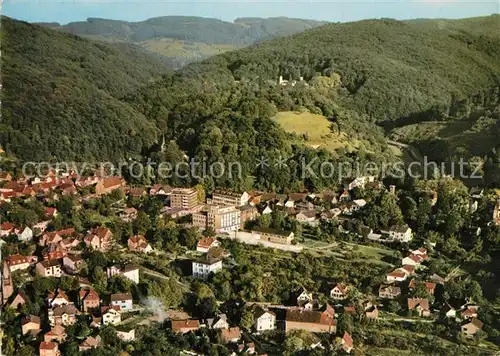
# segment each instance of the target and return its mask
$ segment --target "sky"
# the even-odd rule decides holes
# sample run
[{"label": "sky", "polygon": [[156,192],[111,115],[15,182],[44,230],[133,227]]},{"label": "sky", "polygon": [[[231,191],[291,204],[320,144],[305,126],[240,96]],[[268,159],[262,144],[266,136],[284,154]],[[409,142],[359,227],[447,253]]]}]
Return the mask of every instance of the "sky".
[{"label": "sky", "polygon": [[391,1],[371,0],[340,1],[336,0],[277,0],[273,1],[251,0],[232,1],[228,0],[211,1],[207,0],[186,0],[182,1],[160,0],[148,1],[134,0],[3,0],[2,14],[11,17],[31,22],[58,22],[62,24],[77,21],[84,21],[90,17],[96,17],[129,21],[140,21],[153,17],[172,15],[197,16],[215,18],[229,22],[239,17],[274,17],[281,16],[312,19],[336,22],[343,22],[371,18],[390,18],[401,19],[424,18],[459,18],[488,15],[500,12],[500,0],[470,0],[466,1],[454,0],[395,0]]}]

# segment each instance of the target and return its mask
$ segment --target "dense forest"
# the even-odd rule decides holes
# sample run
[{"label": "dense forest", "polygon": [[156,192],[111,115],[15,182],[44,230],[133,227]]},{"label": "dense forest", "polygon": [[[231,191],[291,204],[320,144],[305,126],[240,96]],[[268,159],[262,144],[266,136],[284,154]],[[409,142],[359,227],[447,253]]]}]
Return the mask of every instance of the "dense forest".
[{"label": "dense forest", "polygon": [[[472,108],[498,106],[500,39],[494,34],[466,30],[467,26],[437,28],[433,22],[406,23],[393,20],[372,20],[323,26],[297,35],[272,40],[244,49],[227,53],[184,67],[173,75],[158,76],[162,68],[158,61],[128,47],[126,52],[119,52],[115,47],[4,18],[4,55],[2,59],[4,72],[3,127],[0,138],[7,152],[23,159],[51,158],[81,160],[125,159],[141,153],[157,161],[180,162],[186,155],[209,162],[240,162],[244,170],[240,180],[227,175],[201,182],[188,179],[169,182],[175,184],[201,183],[209,187],[217,185],[241,189],[257,188],[275,190],[319,189],[338,181],[336,174],[328,178],[304,177],[300,162],[319,158],[318,162],[359,161],[385,162],[395,159],[378,124],[401,126],[430,120],[440,115],[448,120],[458,119]],[[359,143],[356,150],[340,149],[336,150],[316,149],[299,144],[272,119],[276,114],[283,111],[308,112],[327,117],[331,123],[331,133]],[[271,161],[285,156],[289,166],[260,169],[254,162],[263,157]],[[500,21],[499,15],[473,20],[474,25]],[[162,153],[155,146],[164,134],[167,146]],[[277,85],[279,76],[298,84]],[[159,79],[147,85],[151,78]]]},{"label": "dense forest", "polygon": [[60,158],[76,160],[116,159],[128,154],[139,154],[143,147],[148,147],[156,141],[157,130],[146,118],[120,99],[145,84],[169,73],[168,66],[162,59],[146,54],[143,50],[126,45],[116,48],[68,34],[56,32],[48,29],[2,17],[2,116],[0,138],[3,148],[17,156],[29,160]]}]

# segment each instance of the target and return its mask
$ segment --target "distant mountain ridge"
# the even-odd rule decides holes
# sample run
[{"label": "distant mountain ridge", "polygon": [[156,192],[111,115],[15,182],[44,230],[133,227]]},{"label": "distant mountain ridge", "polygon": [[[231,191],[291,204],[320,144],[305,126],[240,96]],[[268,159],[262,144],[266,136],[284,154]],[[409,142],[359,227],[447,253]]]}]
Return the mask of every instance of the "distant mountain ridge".
[{"label": "distant mountain ridge", "polygon": [[69,23],[63,26],[57,23],[41,23],[37,24],[45,27],[95,39],[114,42],[130,42],[138,44],[150,51],[158,53],[177,60],[179,66],[189,62],[198,60],[230,50],[236,49],[269,39],[291,35],[326,24],[327,22],[282,17],[274,18],[238,18],[233,23],[209,18],[180,16],[163,16],[137,22],[131,22],[98,18],[88,18],[87,21]]},{"label": "distant mountain ridge", "polygon": [[214,44],[231,44],[239,46],[252,44],[256,41],[261,40],[263,36],[272,37],[285,36],[323,25],[328,22],[281,17],[275,18],[238,18],[233,23],[209,18],[182,16],[166,16],[151,18],[145,21],[131,22],[98,18],[88,18],[87,21],[69,23],[63,26],[57,23],[38,23],[40,25],[82,36],[99,36],[116,40],[137,42],[165,37],[186,41],[193,41]]}]

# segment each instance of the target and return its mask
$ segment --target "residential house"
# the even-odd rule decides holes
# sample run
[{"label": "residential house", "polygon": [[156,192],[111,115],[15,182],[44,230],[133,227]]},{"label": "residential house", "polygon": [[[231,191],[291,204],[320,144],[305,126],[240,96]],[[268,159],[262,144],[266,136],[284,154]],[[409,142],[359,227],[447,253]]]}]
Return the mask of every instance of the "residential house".
[{"label": "residential house", "polygon": [[160,184],[156,184],[152,186],[149,192],[150,195],[164,195],[162,196],[170,195],[172,191],[172,188],[168,186],[165,186],[165,187]]},{"label": "residential house", "polygon": [[60,260],[66,256],[67,254],[67,249],[66,249],[59,243],[54,243],[49,245],[48,246],[48,247],[42,251],[42,255],[45,261],[46,260]]},{"label": "residential house", "polygon": [[370,304],[365,307],[364,314],[365,318],[372,320],[377,320],[379,316],[379,311],[376,305],[369,303]]},{"label": "residential house", "polygon": [[128,239],[128,246],[129,250],[144,253],[149,253],[153,251],[153,249],[144,236],[140,235],[136,235]]},{"label": "residential house", "polygon": [[56,208],[52,207],[46,207],[45,210],[45,216],[48,218],[52,219],[58,216],[58,213]]},{"label": "residential house", "polygon": [[[10,173],[6,172],[0,172],[0,182],[8,182],[12,181],[12,175]],[[3,153],[2,151],[1,153]]]},{"label": "residential house", "polygon": [[312,225],[317,224],[316,213],[314,210],[301,210],[296,216],[296,220],[301,223]]},{"label": "residential house", "polygon": [[116,265],[111,267],[107,267],[107,274],[108,278],[110,278],[115,275],[120,275],[128,279],[137,284],[139,283],[139,268],[136,266],[129,264],[126,265],[122,267]]},{"label": "residential house", "polygon": [[407,278],[407,274],[401,271],[397,270],[396,270],[392,272],[391,272],[386,275],[386,280],[388,283],[399,282],[405,281]]},{"label": "residential house", "polygon": [[100,346],[101,340],[100,336],[98,336],[95,338],[91,337],[87,337],[79,346],[79,351],[82,352],[95,348],[96,348]]},{"label": "residential house", "polygon": [[10,234],[14,233],[15,229],[15,225],[9,222],[5,222],[0,225],[0,237],[5,237],[10,235]]},{"label": "residential house", "polygon": [[145,189],[140,187],[131,187],[128,192],[129,196],[134,197],[142,197],[146,195],[147,195],[147,193]]},{"label": "residential house", "polygon": [[429,303],[428,299],[422,298],[408,298],[407,302],[408,308],[411,311],[416,311],[419,316],[427,317],[430,316],[431,311],[430,310]]},{"label": "residential house", "polygon": [[96,291],[90,288],[90,289],[79,290],[79,294],[80,308],[81,308],[83,312],[87,312],[94,311],[99,309],[100,302],[100,298]]},{"label": "residential house", "polygon": [[120,219],[124,221],[125,222],[130,222],[136,219],[138,215],[138,210],[132,207],[131,208],[127,208],[120,212],[119,215]]},{"label": "residential house", "polygon": [[180,333],[184,334],[189,332],[198,330],[200,328],[200,324],[198,320],[172,320],[171,323],[171,327],[173,332],[176,333]]},{"label": "residential house", "polygon": [[35,256],[24,256],[17,254],[16,255],[12,255],[5,258],[6,264],[8,267],[10,272],[13,272],[19,270],[23,270],[27,269],[38,261],[38,258]]},{"label": "residential house", "polygon": [[445,318],[451,318],[455,319],[457,316],[457,310],[453,307],[448,304],[447,303],[446,309],[445,307],[444,314]]},{"label": "residential house", "polygon": [[232,327],[234,328],[223,329],[221,330],[221,334],[222,338],[225,343],[234,343],[238,342],[241,338],[241,332],[239,327]]},{"label": "residential house", "polygon": [[463,307],[461,312],[460,315],[463,320],[467,320],[475,318],[477,318],[478,314],[478,308],[480,308],[476,305],[467,305]]},{"label": "residential house", "polygon": [[338,201],[341,202],[346,202],[351,200],[351,195],[350,195],[348,190],[344,190],[342,194],[339,197]]},{"label": "residential house", "polygon": [[247,192],[239,193],[234,192],[227,190],[220,190],[220,189],[213,192],[212,197],[212,204],[222,206],[230,206],[234,207],[243,206],[247,204],[251,196]]},{"label": "residential house", "polygon": [[405,273],[407,277],[411,276],[415,274],[415,267],[413,266],[408,265],[404,265],[397,270],[404,273]]},{"label": "residential house", "polygon": [[274,330],[276,327],[276,317],[275,313],[264,309],[258,306],[254,313],[254,328],[257,332],[261,332],[270,330]]},{"label": "residential house", "polygon": [[16,229],[16,234],[20,242],[31,242],[33,239],[33,231],[32,229],[28,227],[23,227],[25,228]]},{"label": "residential house", "polygon": [[330,297],[337,300],[343,300],[347,298],[349,290],[348,286],[344,284],[337,284],[330,292]]},{"label": "residential house", "polygon": [[211,248],[220,246],[220,242],[215,238],[209,237],[204,237],[198,242],[196,250],[198,252],[207,253]]},{"label": "residential house", "polygon": [[410,255],[402,259],[402,264],[405,265],[418,266],[423,260],[419,255],[411,254]]},{"label": "residential house", "polygon": [[113,235],[110,229],[103,227],[99,227],[90,231],[86,237],[85,235],[84,241],[87,247],[92,249],[97,250],[104,252],[108,250],[111,246]]},{"label": "residential house", "polygon": [[65,305],[59,306],[48,310],[48,316],[49,322],[51,326],[60,325],[66,326],[73,325],[76,321],[76,317],[79,313],[75,306],[72,304]]},{"label": "residential house", "polygon": [[472,318],[471,320],[464,322],[461,326],[461,331],[464,336],[468,338],[473,338],[478,332],[482,330],[483,324],[480,320],[476,318]]},{"label": "residential house", "polygon": [[17,294],[15,296],[9,305],[12,309],[17,310],[19,310],[19,307],[24,305],[30,300],[22,290],[18,290]]},{"label": "residential house", "polygon": [[497,200],[494,210],[493,215],[493,224],[497,226],[500,226],[500,196]]},{"label": "residential house", "polygon": [[56,277],[58,278],[62,276],[61,262],[58,260],[45,260],[36,264],[36,268],[35,269],[37,273],[43,277]]},{"label": "residential house", "polygon": [[22,335],[32,334],[30,335],[35,336],[41,331],[41,324],[40,317],[32,315],[28,315],[30,316],[26,316],[21,319],[21,323]]},{"label": "residential house", "polygon": [[44,233],[40,239],[39,238],[39,243],[41,246],[45,246],[58,243],[61,241],[62,241],[63,237],[57,232],[47,232],[49,233]]},{"label": "residential house", "polygon": [[313,302],[313,294],[305,290],[303,290],[301,294],[297,297],[297,304],[300,308],[301,307],[308,303]]},{"label": "residential house", "polygon": [[264,215],[271,214],[272,212],[272,210],[269,205],[266,205],[264,209],[262,210],[261,214]]},{"label": "residential house", "polygon": [[352,351],[353,347],[353,340],[349,333],[345,332],[341,340],[341,347],[346,353],[350,353]]},{"label": "residential house", "polygon": [[67,295],[62,290],[58,290],[55,292],[49,292],[47,299],[47,301],[49,308],[53,308],[57,306],[62,305],[70,304],[71,302]]},{"label": "residential house", "polygon": [[227,318],[226,314],[221,314],[216,317],[207,319],[207,327],[211,329],[225,329],[229,328],[229,325],[227,321]]},{"label": "residential house", "polygon": [[401,288],[393,285],[381,285],[379,288],[379,297],[381,298],[390,299],[394,299],[400,296],[401,294]]},{"label": "residential house", "polygon": [[[424,282],[424,285],[428,294],[432,296],[433,296],[435,291],[436,285],[436,283],[430,282]],[[413,279],[412,279],[409,284],[408,287],[411,291],[412,290],[415,288],[416,284],[415,280]]]},{"label": "residential house", "polygon": [[318,311],[306,310],[301,308],[293,309],[287,309],[285,323],[286,332],[293,330],[305,330],[311,332],[319,332],[336,333],[336,320],[334,319],[335,315],[334,309],[330,307],[323,311]]},{"label": "residential house", "polygon": [[207,254],[201,258],[196,259],[192,261],[192,276],[196,278],[205,279],[212,273],[215,273],[223,268],[222,258],[218,257],[213,257]]},{"label": "residential house", "polygon": [[104,306],[106,307],[101,307],[102,323],[102,325],[117,325],[122,322],[121,321],[120,307],[118,306]]},{"label": "residential house", "polygon": [[118,330],[117,328],[116,333],[117,337],[123,341],[126,342],[130,342],[135,340],[135,329],[123,330]]},{"label": "residential house", "polygon": [[120,311],[129,311],[133,309],[133,300],[132,295],[128,293],[123,293],[125,294],[112,294],[110,298],[111,304],[113,306],[118,306],[120,307]]},{"label": "residential house", "polygon": [[176,188],[172,190],[170,197],[170,206],[173,208],[179,208],[185,210],[190,210],[194,208],[199,204],[198,197],[198,193],[196,189],[192,188]]},{"label": "residential house", "polygon": [[60,355],[58,347],[58,343],[50,341],[49,342],[43,341],[40,343],[39,350],[39,355],[42,356],[58,356]]},{"label": "residential house", "polygon": [[256,220],[259,216],[260,215],[258,210],[255,206],[247,204],[242,206],[237,207],[237,208],[240,212],[240,228],[244,228],[245,224],[249,221]]},{"label": "residential house", "polygon": [[46,342],[55,341],[60,342],[64,342],[66,338],[67,335],[64,327],[60,325],[56,325],[44,335],[44,341]]},{"label": "residential house", "polygon": [[399,226],[393,226],[389,229],[388,233],[390,238],[393,240],[395,240],[403,242],[407,242],[411,241],[413,237],[411,228],[407,225],[401,225]]},{"label": "residential house", "polygon": [[256,227],[251,231],[257,238],[263,241],[266,241],[274,243],[283,244],[287,244],[287,245],[291,244],[294,238],[294,233],[290,231],[281,230],[261,227]]},{"label": "residential house", "polygon": [[125,182],[122,178],[118,177],[109,177],[104,179],[103,179],[98,182],[95,188],[96,192],[96,195],[103,195],[108,194],[117,189],[118,189],[122,188],[125,184]]},{"label": "residential house", "polygon": [[81,255],[77,254],[69,254],[63,257],[63,265],[65,269],[68,273],[75,274],[77,274],[86,264]]}]

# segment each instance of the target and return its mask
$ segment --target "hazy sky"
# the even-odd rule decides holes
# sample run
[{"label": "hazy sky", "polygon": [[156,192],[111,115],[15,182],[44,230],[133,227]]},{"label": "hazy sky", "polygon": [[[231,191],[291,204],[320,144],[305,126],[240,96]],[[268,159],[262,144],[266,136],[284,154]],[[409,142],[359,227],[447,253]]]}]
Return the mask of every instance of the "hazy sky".
[{"label": "hazy sky", "polygon": [[282,16],[332,21],[350,21],[368,18],[377,18],[386,17],[399,19],[422,18],[458,18],[487,15],[499,12],[500,6],[498,0],[481,1],[473,0],[466,1],[454,0],[397,0],[389,1],[371,0],[365,1],[307,0],[279,0],[275,1],[249,0],[232,1],[226,0],[213,1],[203,0],[194,1],[190,0],[179,1],[161,0],[152,1],[110,0],[4,0],[2,14],[31,22],[55,22],[64,23],[76,21],[82,21],[89,17],[97,17],[131,21],[138,21],[153,17],[171,15],[184,15],[208,17],[231,21],[238,17],[271,17]]}]

